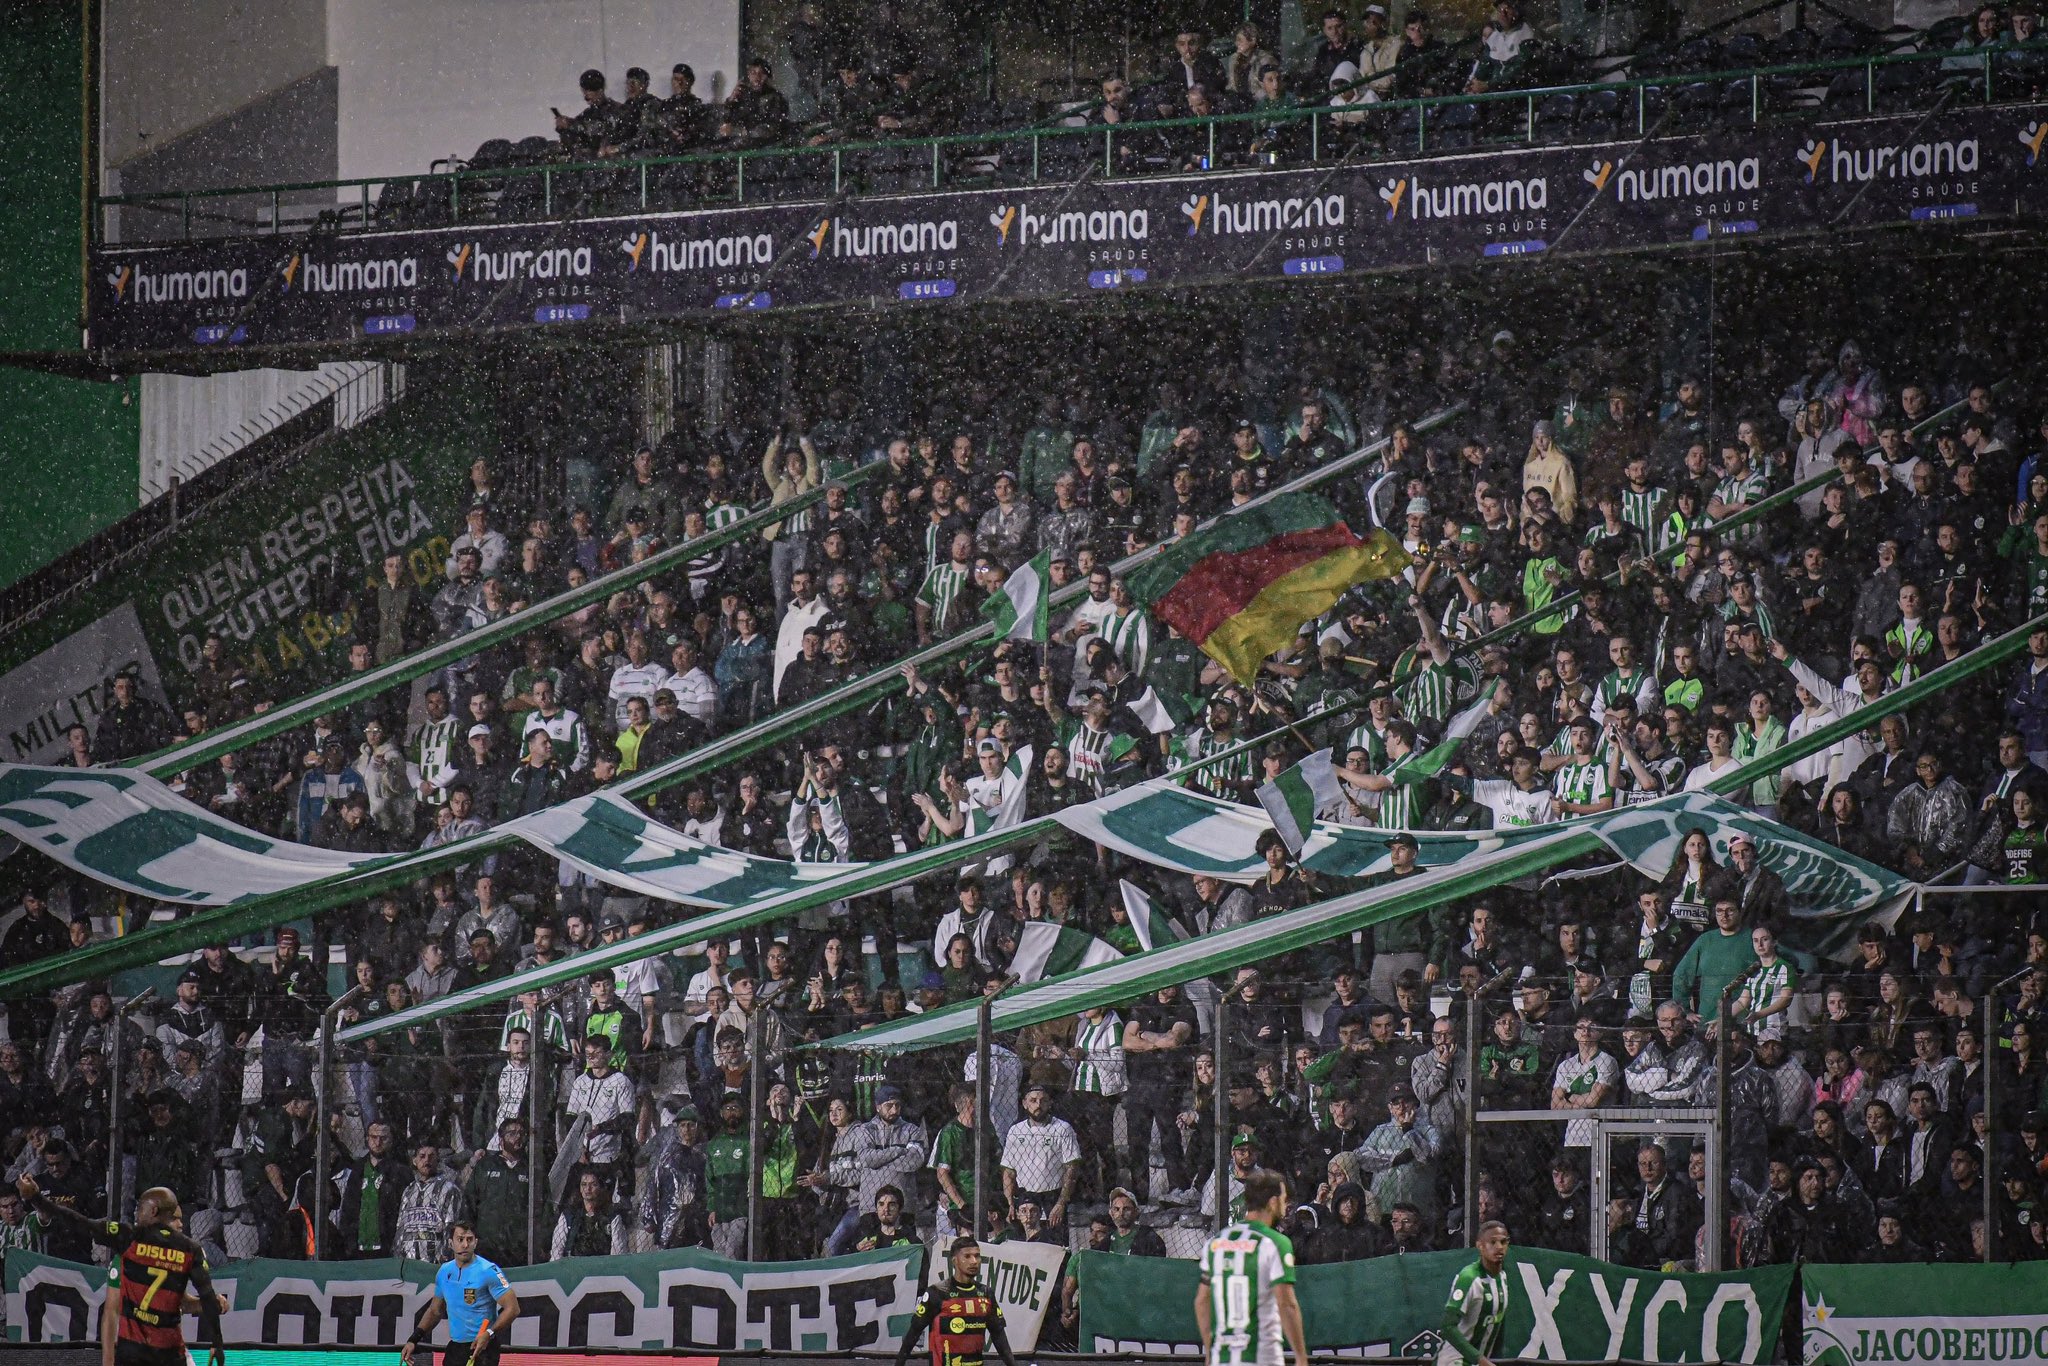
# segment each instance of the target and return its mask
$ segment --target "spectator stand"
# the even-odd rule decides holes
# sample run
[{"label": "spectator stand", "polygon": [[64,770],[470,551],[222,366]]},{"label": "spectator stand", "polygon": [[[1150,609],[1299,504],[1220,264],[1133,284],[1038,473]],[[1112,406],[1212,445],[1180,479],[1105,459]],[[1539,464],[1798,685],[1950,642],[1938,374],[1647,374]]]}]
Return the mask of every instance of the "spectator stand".
[{"label": "spectator stand", "polygon": [[[1044,125],[923,138],[837,142],[817,147],[772,146],[636,160],[490,164],[417,177],[112,195],[95,200],[95,241],[118,245],[125,212],[177,222],[176,239],[414,228],[480,217],[513,222],[553,220],[566,199],[581,213],[640,213],[724,204],[821,201],[844,195],[1069,181],[1085,166],[1104,177],[1185,170],[1185,157],[1161,157],[1158,146],[1186,147],[1212,170],[1277,161],[1247,151],[1263,128],[1297,128],[1308,165],[1336,156],[1351,163],[1485,145],[1536,145],[1648,137],[1672,110],[1672,131],[1751,127],[1770,121],[1926,110],[1942,99],[1990,104],[2037,98],[2048,61],[2048,41],[2038,39],[1962,50],[1864,51],[1858,38],[1846,55],[1714,71],[1686,70],[1575,84],[1546,84],[1350,104],[1329,102],[1370,83],[1361,79],[1322,92],[1308,105],[1119,124]],[[359,197],[352,214],[291,221],[286,204],[340,190]],[[664,172],[684,172],[712,190],[682,198],[661,193]],[[1328,126],[1335,115],[1365,120],[1340,137]],[[387,201],[405,206],[394,222],[382,216]],[[868,184],[867,166],[882,166],[881,179]]]}]

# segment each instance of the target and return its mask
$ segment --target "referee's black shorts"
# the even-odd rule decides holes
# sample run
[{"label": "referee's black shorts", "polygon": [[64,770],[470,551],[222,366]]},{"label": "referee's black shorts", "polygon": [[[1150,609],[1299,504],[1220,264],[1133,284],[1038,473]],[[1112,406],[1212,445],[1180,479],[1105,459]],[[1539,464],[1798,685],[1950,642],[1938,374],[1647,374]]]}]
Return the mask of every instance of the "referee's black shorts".
[{"label": "referee's black shorts", "polygon": [[442,1355],[442,1366],[498,1366],[500,1342],[495,1333],[481,1350],[477,1349],[472,1340],[451,1341],[444,1349]]}]

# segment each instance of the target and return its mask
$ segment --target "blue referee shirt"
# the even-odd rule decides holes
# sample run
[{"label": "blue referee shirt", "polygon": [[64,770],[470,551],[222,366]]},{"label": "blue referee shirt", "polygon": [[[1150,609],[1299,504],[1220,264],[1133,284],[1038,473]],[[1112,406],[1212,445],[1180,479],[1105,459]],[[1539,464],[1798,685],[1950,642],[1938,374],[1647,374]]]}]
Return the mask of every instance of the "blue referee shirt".
[{"label": "blue referee shirt", "polygon": [[485,1258],[475,1256],[465,1269],[452,1260],[443,1264],[436,1276],[435,1289],[446,1305],[450,1341],[471,1341],[495,1315],[495,1305],[499,1296],[509,1290],[509,1284],[500,1267]]}]

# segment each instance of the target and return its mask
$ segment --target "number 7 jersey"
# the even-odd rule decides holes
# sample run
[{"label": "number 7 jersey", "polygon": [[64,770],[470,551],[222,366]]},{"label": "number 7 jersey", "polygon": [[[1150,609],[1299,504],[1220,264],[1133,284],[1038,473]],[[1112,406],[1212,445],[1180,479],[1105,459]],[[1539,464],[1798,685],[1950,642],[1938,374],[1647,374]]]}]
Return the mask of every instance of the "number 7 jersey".
[{"label": "number 7 jersey", "polygon": [[1207,1243],[1200,1257],[1200,1270],[1210,1292],[1213,1331],[1207,1366],[1280,1366],[1284,1359],[1284,1341],[1274,1287],[1295,1283],[1295,1261],[1290,1239],[1261,1223],[1243,1221],[1231,1224]]}]

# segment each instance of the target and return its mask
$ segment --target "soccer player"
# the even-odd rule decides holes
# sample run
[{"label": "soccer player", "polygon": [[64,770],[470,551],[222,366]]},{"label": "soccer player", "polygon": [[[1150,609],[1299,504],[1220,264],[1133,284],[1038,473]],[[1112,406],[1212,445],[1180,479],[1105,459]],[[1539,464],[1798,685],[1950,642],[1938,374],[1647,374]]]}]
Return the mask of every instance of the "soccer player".
[{"label": "soccer player", "polygon": [[478,1239],[473,1224],[461,1219],[453,1224],[450,1240],[453,1258],[441,1266],[435,1278],[434,1294],[416,1322],[414,1331],[400,1352],[404,1366],[414,1366],[415,1353],[445,1316],[449,1324],[449,1343],[442,1355],[442,1366],[496,1366],[501,1336],[519,1316],[519,1303],[500,1267],[476,1255]]},{"label": "soccer player", "polygon": [[929,1349],[933,1366],[982,1366],[987,1347],[992,1345],[1006,1366],[1017,1366],[1006,1335],[1002,1312],[993,1291],[979,1282],[981,1254],[975,1237],[963,1235],[953,1240],[949,1258],[949,1277],[941,1284],[927,1288],[918,1300],[910,1324],[899,1345],[895,1366],[904,1366],[922,1330],[929,1329]]},{"label": "soccer player", "polygon": [[1304,1325],[1295,1291],[1295,1262],[1290,1239],[1275,1230],[1286,1211],[1287,1190],[1282,1176],[1262,1168],[1251,1171],[1243,1180],[1244,1219],[1226,1227],[1208,1243],[1200,1257],[1201,1280],[1193,1307],[1208,1366],[1283,1366],[1283,1332],[1297,1366],[1308,1366]]},{"label": "soccer player", "polygon": [[138,1196],[138,1221],[133,1224],[95,1220],[44,1198],[34,1178],[24,1175],[17,1181],[21,1197],[47,1219],[69,1221],[88,1230],[95,1241],[114,1250],[119,1271],[110,1277],[109,1286],[118,1292],[119,1306],[113,1361],[121,1366],[186,1366],[187,1352],[182,1330],[182,1311],[194,1300],[210,1350],[207,1366],[223,1366],[225,1359],[220,1315],[221,1301],[212,1288],[204,1252],[182,1232],[182,1215],[174,1192],[154,1187]]},{"label": "soccer player", "polygon": [[1440,1333],[1442,1341],[1435,1366],[1494,1366],[1491,1355],[1497,1350],[1508,1310],[1509,1289],[1504,1266],[1511,1239],[1505,1224],[1489,1220],[1479,1228],[1476,1246],[1478,1259],[1458,1273],[1445,1306]]}]

